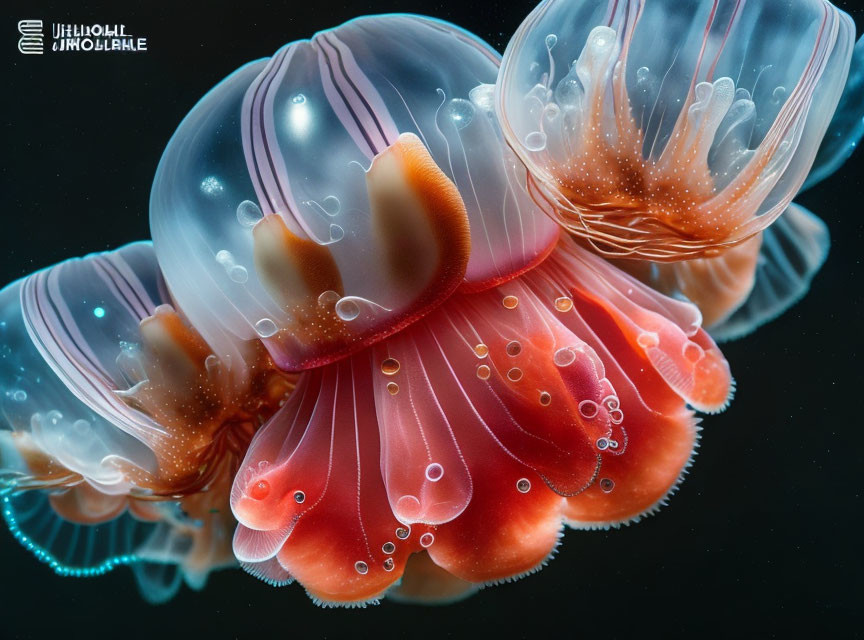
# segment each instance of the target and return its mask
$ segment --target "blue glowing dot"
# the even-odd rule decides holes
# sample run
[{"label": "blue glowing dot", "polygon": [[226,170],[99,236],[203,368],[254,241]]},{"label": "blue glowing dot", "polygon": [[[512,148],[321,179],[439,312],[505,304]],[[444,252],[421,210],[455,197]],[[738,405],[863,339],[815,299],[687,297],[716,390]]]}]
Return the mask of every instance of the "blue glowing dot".
[{"label": "blue glowing dot", "polygon": [[214,176],[208,176],[200,183],[200,188],[203,193],[210,196],[216,196],[220,194],[224,191],[224,187],[220,181]]},{"label": "blue glowing dot", "polygon": [[106,312],[104,308],[102,307],[96,307],[93,309],[93,313],[95,317],[100,318],[104,317]]}]

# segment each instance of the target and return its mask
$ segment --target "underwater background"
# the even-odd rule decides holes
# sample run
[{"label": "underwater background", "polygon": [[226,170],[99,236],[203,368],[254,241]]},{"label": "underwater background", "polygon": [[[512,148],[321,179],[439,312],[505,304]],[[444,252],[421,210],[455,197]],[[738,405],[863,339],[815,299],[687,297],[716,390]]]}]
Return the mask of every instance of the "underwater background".
[{"label": "underwater background", "polygon": [[[864,564],[861,557],[864,354],[864,216],[864,156],[859,149],[839,172],[795,199],[825,220],[832,234],[832,250],[806,298],[781,317],[750,336],[722,346],[737,382],[737,394],[725,414],[707,417],[694,467],[668,506],[637,525],[607,532],[567,531],[568,542],[542,573],[444,607],[407,606],[388,601],[364,610],[318,609],[296,586],[276,590],[238,570],[215,573],[202,593],[184,588],[170,603],[154,607],[141,600],[127,568],[93,580],[62,578],[35,560],[4,530],[0,533],[0,637],[173,637],[189,633],[208,638],[298,635],[302,637],[468,636],[541,637],[562,632],[608,637],[701,635],[783,637],[819,634],[849,638],[861,633]],[[182,118],[208,89],[245,61],[268,56],[284,44],[364,14],[404,11],[440,17],[474,32],[502,51],[513,31],[534,6],[534,1],[340,2],[333,0],[252,2],[36,2],[3,3],[3,144],[0,252],[3,284],[61,260],[149,237],[148,206],[151,182],[164,146]],[[16,50],[18,20],[37,17],[45,22],[125,24],[128,33],[148,38],[148,52],[22,55]],[[864,26],[864,2],[837,1],[856,21],[859,34]]]}]

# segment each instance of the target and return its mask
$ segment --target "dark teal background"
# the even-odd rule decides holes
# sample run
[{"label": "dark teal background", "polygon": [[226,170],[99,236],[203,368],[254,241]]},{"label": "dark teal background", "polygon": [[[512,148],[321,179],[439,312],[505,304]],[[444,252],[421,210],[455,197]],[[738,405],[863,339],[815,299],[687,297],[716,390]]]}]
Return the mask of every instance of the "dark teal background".
[{"label": "dark teal background", "polygon": [[[690,475],[668,507],[639,524],[610,532],[568,532],[556,559],[538,575],[484,591],[464,602],[440,609],[388,604],[363,610],[321,610],[312,605],[298,585],[275,590],[238,571],[216,573],[202,593],[185,589],[169,604],[152,608],[140,599],[127,569],[91,581],[58,577],[31,557],[0,530],[0,637],[298,638],[317,637],[577,637],[860,637],[862,633],[862,492],[864,488],[864,374],[864,155],[859,151],[839,173],[798,199],[828,222],[833,238],[832,251],[809,296],[780,319],[746,339],[724,346],[739,388],[727,413],[705,418],[702,445]],[[3,161],[0,165],[0,280],[5,283],[54,262],[148,237],[147,213],[150,184],[162,149],[182,117],[210,87],[244,62],[272,54],[282,44],[363,14],[408,10],[450,20],[482,36],[500,49],[533,5],[531,1],[452,0],[349,3],[332,0],[291,0],[283,2],[34,2],[3,2],[0,41],[4,59],[0,99]],[[18,19],[41,18],[46,22],[125,23],[129,33],[148,37],[148,53],[22,56],[16,51]],[[864,11],[850,0],[839,2],[862,26]]]}]

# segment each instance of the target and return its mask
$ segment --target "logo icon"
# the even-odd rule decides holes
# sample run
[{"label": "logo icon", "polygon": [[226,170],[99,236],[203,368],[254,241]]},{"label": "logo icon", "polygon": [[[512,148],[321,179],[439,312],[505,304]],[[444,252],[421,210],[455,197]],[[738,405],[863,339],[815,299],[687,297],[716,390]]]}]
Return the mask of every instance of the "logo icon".
[{"label": "logo icon", "polygon": [[28,19],[18,21],[18,30],[21,35],[18,44],[18,49],[22,54],[33,55],[39,55],[43,54],[44,45],[43,24],[42,20]]}]

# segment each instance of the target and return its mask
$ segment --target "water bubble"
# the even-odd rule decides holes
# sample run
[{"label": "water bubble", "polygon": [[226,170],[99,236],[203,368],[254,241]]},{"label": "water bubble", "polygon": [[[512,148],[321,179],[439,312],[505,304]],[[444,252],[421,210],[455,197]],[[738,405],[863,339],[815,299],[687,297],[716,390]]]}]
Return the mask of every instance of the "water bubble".
[{"label": "water bubble", "polygon": [[479,343],[474,347],[474,351],[478,358],[483,358],[487,357],[489,350],[487,345],[483,343]]},{"label": "water bubble", "polygon": [[329,216],[334,216],[341,212],[341,202],[338,197],[331,195],[326,197],[320,202],[321,207]]},{"label": "water bubble", "polygon": [[772,93],[772,100],[775,104],[779,104],[785,100],[787,95],[787,91],[785,87],[781,86],[777,86]]},{"label": "water bubble", "polygon": [[482,380],[486,380],[490,378],[491,372],[490,368],[486,365],[480,365],[476,371],[477,377]]},{"label": "water bubble", "polygon": [[692,363],[696,363],[704,357],[704,350],[699,345],[688,342],[683,348],[683,355],[685,359]]},{"label": "water bubble", "polygon": [[473,119],[475,111],[474,107],[470,101],[457,98],[450,101],[445,110],[445,114],[453,123],[457,129],[463,129],[469,125]]},{"label": "water bubble", "polygon": [[523,373],[521,369],[516,367],[510,369],[507,373],[507,378],[513,382],[517,382],[522,379]]},{"label": "water bubble", "polygon": [[557,350],[556,350],[553,356],[553,360],[556,365],[560,367],[568,366],[574,362],[576,358],[575,352],[571,348],[563,347]]},{"label": "water bubble", "polygon": [[591,400],[584,400],[579,403],[578,408],[580,415],[586,419],[590,419],[594,418],[598,414],[599,408],[598,404]]},{"label": "water bubble", "polygon": [[558,311],[562,312],[566,312],[570,311],[573,307],[573,300],[568,297],[560,297],[555,300],[555,307]]},{"label": "water bubble", "polygon": [[542,151],[546,146],[547,137],[545,133],[540,131],[535,131],[527,134],[524,139],[524,144],[528,151],[537,152]]},{"label": "water bubble", "polygon": [[368,571],[368,566],[366,562],[361,561],[357,561],[354,566],[357,572],[362,575],[366,574]]},{"label": "water bubble", "polygon": [[581,102],[584,91],[581,83],[576,76],[567,75],[558,82],[555,91],[555,99],[558,104],[564,107],[576,107]]},{"label": "water bubble", "polygon": [[410,527],[398,527],[395,531],[396,537],[402,540],[407,539],[410,534]]},{"label": "water bubble", "polygon": [[596,440],[596,447],[600,450],[606,450],[609,446],[609,441],[606,437],[602,437]]},{"label": "water bubble", "polygon": [[432,482],[438,482],[442,478],[444,474],[444,470],[443,466],[437,463],[432,463],[427,466],[425,471],[425,475],[428,480]]},{"label": "water bubble", "polygon": [[382,545],[382,552],[389,555],[394,553],[396,549],[395,543],[388,541]]},{"label": "water bubble", "polygon": [[384,570],[388,572],[392,571],[395,567],[395,563],[393,559],[394,558],[386,558],[384,561],[382,567],[383,565]]},{"label": "water bubble", "polygon": [[304,492],[299,490],[294,492],[293,498],[297,504],[301,504],[305,501],[306,497]]},{"label": "water bubble", "polygon": [[617,396],[609,395],[602,400],[602,404],[609,410],[614,410],[620,408],[620,402]]},{"label": "water bubble", "polygon": [[515,340],[510,342],[506,346],[506,351],[509,356],[514,357],[520,354],[522,350],[522,345],[517,341]]},{"label": "water bubble", "polygon": [[526,478],[522,478],[517,481],[516,486],[517,490],[521,493],[528,493],[531,488],[531,482]]},{"label": "water bubble", "polygon": [[46,417],[52,425],[56,425],[63,419],[63,415],[60,411],[52,410],[47,413]]},{"label": "water bubble", "polygon": [[637,69],[636,74],[637,82],[643,82],[648,80],[650,76],[650,71],[648,67],[642,66]]},{"label": "water bubble", "polygon": [[420,538],[420,543],[422,547],[427,548],[434,543],[434,535],[429,532],[425,532]]},{"label": "water bubble", "polygon": [[335,304],[335,310],[338,317],[342,320],[347,322],[356,319],[360,313],[360,309],[358,304],[352,300],[342,298]]},{"label": "water bubble", "polygon": [[390,381],[386,386],[387,391],[392,395],[396,396],[399,392],[399,387],[397,383]]},{"label": "water bubble", "polygon": [[659,337],[657,333],[653,332],[643,332],[638,335],[637,339],[637,343],[644,349],[656,347],[659,343]]},{"label": "water bubble", "polygon": [[551,394],[546,391],[541,392],[539,397],[539,401],[542,406],[549,406],[551,402]]},{"label": "water bubble", "polygon": [[278,330],[276,323],[272,319],[266,318],[261,318],[255,325],[255,329],[258,335],[263,338],[268,338],[276,334]]},{"label": "water bubble", "polygon": [[610,421],[614,424],[618,425],[622,423],[624,419],[624,414],[620,409],[616,409],[609,412]]},{"label": "water bubble", "polygon": [[615,485],[614,481],[608,478],[604,478],[600,480],[599,485],[601,489],[604,493],[608,493],[612,491]]},{"label": "water bubble", "polygon": [[302,104],[306,102],[306,98],[304,94],[300,93],[295,95],[291,98],[291,102],[294,104]]},{"label": "water bubble", "polygon": [[79,434],[83,434],[87,433],[90,429],[90,424],[87,420],[79,419],[74,422],[72,426],[73,430]]},{"label": "water bubble", "polygon": [[318,300],[318,304],[321,306],[327,307],[331,305],[335,305],[341,297],[336,291],[331,290],[327,290],[319,295]]},{"label": "water bubble", "polygon": [[330,242],[337,242],[343,239],[345,234],[344,229],[339,225],[335,224],[331,224],[329,228],[330,238]]},{"label": "water bubble", "polygon": [[394,358],[387,358],[381,362],[381,370],[384,375],[392,376],[396,374],[400,369],[400,365],[399,361]]},{"label": "water bubble", "polygon": [[551,50],[557,43],[558,39],[557,34],[548,34],[545,38],[545,42],[546,48]]},{"label": "water bubble", "polygon": [[216,261],[224,266],[230,266],[234,264],[234,260],[233,256],[230,251],[224,249],[219,251],[215,254]]},{"label": "water bubble", "polygon": [[240,265],[233,265],[228,271],[229,278],[233,281],[237,283],[244,283],[248,281],[248,273],[246,268]]},{"label": "water bubble", "polygon": [[253,227],[264,217],[263,213],[257,204],[249,200],[243,200],[238,206],[236,210],[236,216],[239,223],[245,227]]},{"label": "water bubble", "polygon": [[512,295],[508,295],[503,298],[502,303],[505,308],[510,310],[515,309],[518,305],[518,298]]},{"label": "water bubble", "polygon": [[26,400],[28,396],[25,390],[18,390],[12,392],[11,396],[14,401],[18,402],[22,402]]}]

